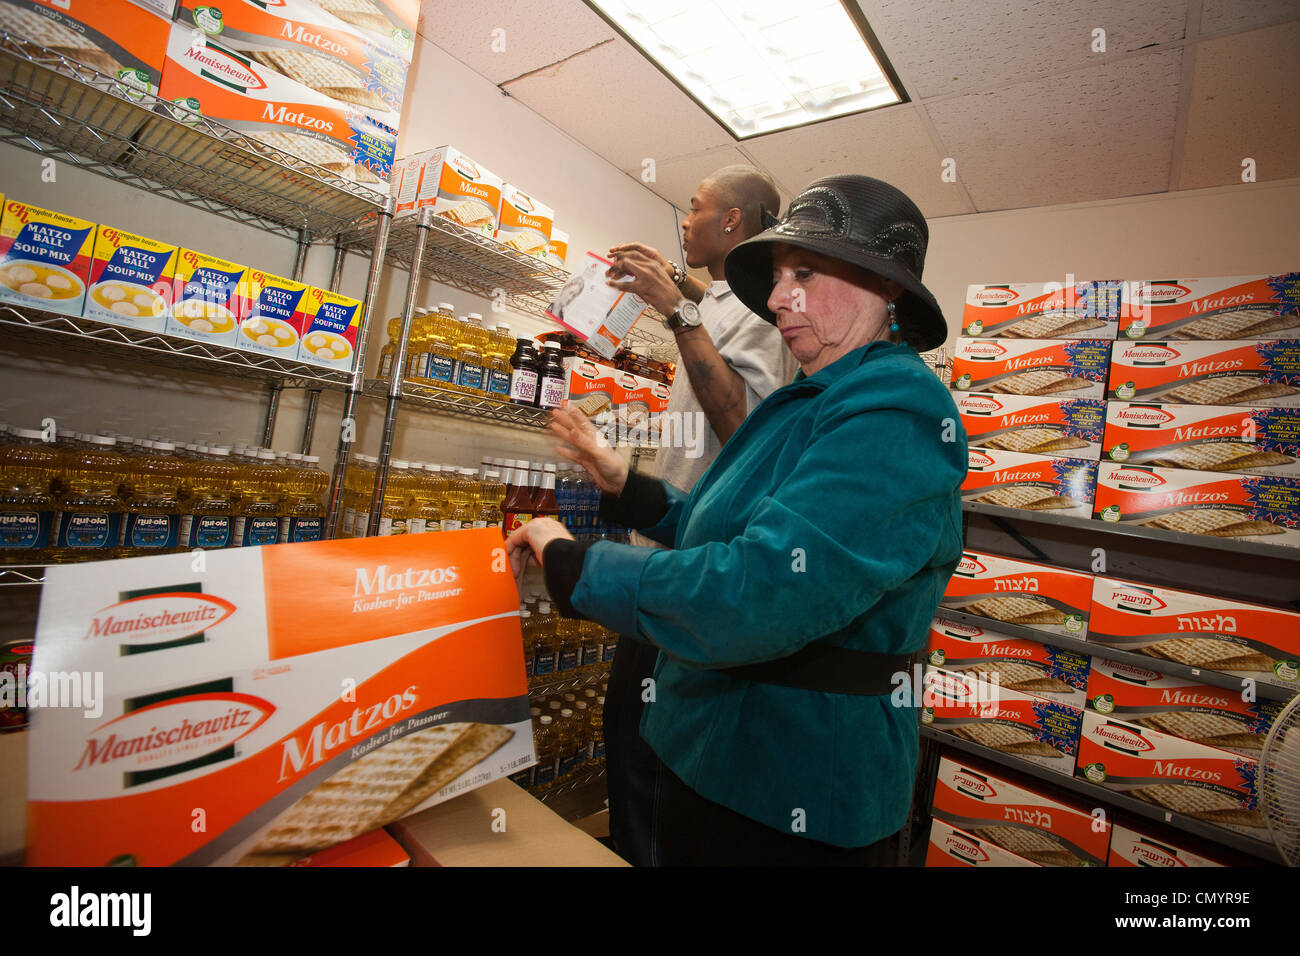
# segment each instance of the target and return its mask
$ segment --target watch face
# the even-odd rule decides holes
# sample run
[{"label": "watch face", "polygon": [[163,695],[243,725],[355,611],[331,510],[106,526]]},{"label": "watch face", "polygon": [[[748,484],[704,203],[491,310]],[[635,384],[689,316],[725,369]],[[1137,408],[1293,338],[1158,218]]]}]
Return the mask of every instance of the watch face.
[{"label": "watch face", "polygon": [[699,325],[701,321],[701,315],[698,305],[692,302],[688,301],[682,304],[679,309],[679,314],[683,323],[691,325]]}]

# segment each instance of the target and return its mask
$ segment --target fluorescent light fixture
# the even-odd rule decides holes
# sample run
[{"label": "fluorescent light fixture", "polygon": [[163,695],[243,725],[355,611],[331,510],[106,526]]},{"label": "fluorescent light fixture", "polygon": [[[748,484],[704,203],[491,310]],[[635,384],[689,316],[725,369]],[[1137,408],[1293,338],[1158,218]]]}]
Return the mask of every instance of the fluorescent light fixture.
[{"label": "fluorescent light fixture", "polygon": [[585,0],[588,4],[739,140],[905,101],[900,83],[853,0],[809,0],[806,6],[786,0]]}]

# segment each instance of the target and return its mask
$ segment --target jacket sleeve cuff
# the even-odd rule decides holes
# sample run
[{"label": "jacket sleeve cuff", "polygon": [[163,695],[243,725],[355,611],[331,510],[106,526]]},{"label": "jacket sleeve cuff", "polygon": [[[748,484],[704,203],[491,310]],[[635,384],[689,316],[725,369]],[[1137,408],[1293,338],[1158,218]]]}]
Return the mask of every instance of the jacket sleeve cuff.
[{"label": "jacket sleeve cuff", "polygon": [[607,523],[639,530],[657,525],[665,516],[670,508],[664,482],[633,471],[629,473],[621,495],[615,496],[602,492],[600,504],[600,518]]},{"label": "jacket sleeve cuff", "polygon": [[581,579],[569,596],[573,607],[583,616],[596,621],[620,634],[635,635],[639,634],[637,600],[642,571],[646,562],[657,553],[656,549],[601,541],[592,545],[586,554]]},{"label": "jacket sleeve cuff", "polygon": [[571,604],[573,592],[583,572],[586,554],[592,543],[582,543],[567,539],[555,539],[546,545],[543,555],[544,576],[547,590],[558,610],[564,617],[579,618],[583,616]]}]

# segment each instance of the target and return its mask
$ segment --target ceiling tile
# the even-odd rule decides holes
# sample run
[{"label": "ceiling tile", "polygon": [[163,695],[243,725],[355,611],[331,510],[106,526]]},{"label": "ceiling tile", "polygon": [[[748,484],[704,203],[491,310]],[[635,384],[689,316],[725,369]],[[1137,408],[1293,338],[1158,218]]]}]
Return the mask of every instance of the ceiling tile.
[{"label": "ceiling tile", "polygon": [[885,53],[913,96],[921,99],[958,92],[992,88],[1004,83],[1052,74],[1094,63],[1106,54],[1092,52],[1093,29],[1104,28],[1107,54],[1131,51],[1148,45],[1179,40],[1184,36],[1187,0],[1148,0],[1138,5],[1129,0],[1093,0],[1085,5],[1073,0],[981,0],[976,3],[955,3],[950,0],[855,0],[879,39]]},{"label": "ceiling tile", "polygon": [[[721,167],[732,165],[756,165],[735,146],[724,146],[656,163],[654,169],[654,180],[646,183],[647,187],[683,212],[689,208],[690,199],[697,185],[710,174]],[[623,170],[632,177],[645,182],[642,167]]]},{"label": "ceiling tile", "polygon": [[1300,101],[1300,71],[1296,67],[1296,52],[1300,47],[1300,20],[1291,24],[1200,42],[1197,49],[1179,187],[1185,189],[1241,183],[1243,158],[1255,159],[1257,181],[1300,177],[1300,116],[1295,105]]},{"label": "ceiling tile", "polygon": [[1202,36],[1232,30],[1243,30],[1300,18],[1300,4],[1293,0],[1203,0],[1203,4],[1199,31]]},{"label": "ceiling tile", "polygon": [[1182,51],[1170,50],[1121,60],[1059,76],[1025,82],[1001,90],[946,99],[926,106],[940,137],[957,161],[957,173],[979,211],[1078,202],[1168,190]]},{"label": "ceiling tile", "polygon": [[742,148],[772,173],[783,186],[796,194],[816,178],[850,172],[869,175],[889,182],[908,194],[928,218],[974,212],[958,185],[941,181],[942,159],[928,133],[918,107],[904,104],[745,141]]},{"label": "ceiling tile", "polygon": [[579,0],[426,0],[421,19],[421,34],[496,84],[548,65],[616,36],[607,24]]},{"label": "ceiling tile", "polygon": [[512,96],[621,169],[640,169],[645,158],[653,158],[657,163],[720,146],[732,145],[735,141],[723,128],[626,42],[620,40],[593,49],[504,86]]}]

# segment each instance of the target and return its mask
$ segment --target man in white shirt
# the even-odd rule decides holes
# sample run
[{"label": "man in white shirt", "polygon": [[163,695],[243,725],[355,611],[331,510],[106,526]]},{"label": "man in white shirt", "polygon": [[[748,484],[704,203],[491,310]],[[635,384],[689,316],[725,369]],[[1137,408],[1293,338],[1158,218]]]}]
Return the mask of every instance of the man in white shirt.
[{"label": "man in white shirt", "polygon": [[[751,166],[722,167],[700,183],[691,198],[689,214],[682,224],[682,247],[688,267],[707,269],[712,281],[705,286],[653,248],[635,242],[611,248],[612,267],[607,274],[611,285],[639,295],[666,318],[680,353],[661,439],[650,473],[682,489],[691,489],[750,411],[770,393],[790,381],[798,367],[775,325],[756,317],[736,297],[724,279],[723,263],[733,246],[765,229],[765,217],[779,214],[780,197],[771,179]],[[651,805],[658,797],[659,760],[638,733],[648,678],[652,676],[659,651],[647,643],[621,637],[616,651],[605,708],[611,836],[618,852],[635,865],[656,865],[650,850]]]}]

